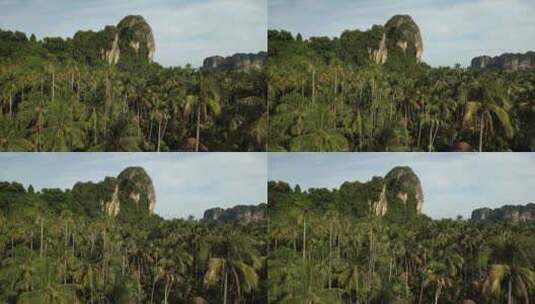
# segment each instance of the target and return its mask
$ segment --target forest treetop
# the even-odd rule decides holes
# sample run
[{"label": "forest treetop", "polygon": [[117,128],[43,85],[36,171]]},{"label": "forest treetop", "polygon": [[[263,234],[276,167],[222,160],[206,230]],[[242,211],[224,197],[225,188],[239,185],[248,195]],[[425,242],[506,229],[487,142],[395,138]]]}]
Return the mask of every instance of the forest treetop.
[{"label": "forest treetop", "polygon": [[[153,215],[156,202],[156,196],[153,183],[151,178],[142,167],[127,167],[116,177],[107,177],[101,182],[78,182],[70,189],[63,191],[59,189],[43,189],[39,192],[35,191],[31,184],[26,191],[21,184],[16,182],[10,183],[4,182],[0,183],[0,208],[9,216],[25,210],[40,210],[57,214],[67,211],[92,218],[105,216],[116,217],[122,220],[137,218],[142,218],[148,215]],[[24,197],[29,195],[33,198],[25,200],[28,204],[13,204],[13,202],[20,201],[17,197]]]},{"label": "forest treetop", "polygon": [[9,43],[4,44],[0,49],[0,58],[8,58],[12,60],[16,58],[24,59],[27,55],[36,55],[44,60],[54,58],[59,61],[64,61],[71,58],[80,63],[94,65],[104,61],[111,65],[126,64],[131,61],[142,61],[150,63],[153,61],[156,48],[152,29],[142,16],[129,15],[122,19],[117,26],[110,25],[99,31],[78,31],[73,38],[47,37],[42,40],[42,48],[38,48],[36,37],[32,34],[29,40],[24,33],[6,31],[2,31],[0,39]]},{"label": "forest treetop", "polygon": [[[422,36],[419,28],[410,15],[396,15],[387,21],[385,25],[373,25],[371,29],[364,31],[358,30],[345,30],[340,37],[333,38],[325,37],[311,37],[305,41],[311,48],[324,62],[329,63],[340,59],[345,62],[350,62],[357,65],[363,65],[373,62],[380,64],[399,61],[415,63],[421,61],[424,50]],[[280,31],[270,30],[268,34],[269,46],[269,55],[274,57],[281,56],[290,56],[295,50],[293,45],[288,43],[294,39],[291,33],[284,30]],[[296,43],[303,43],[303,37],[298,33],[295,39]],[[298,53],[294,55],[303,55]]]},{"label": "forest treetop", "polygon": [[[269,205],[274,214],[287,212],[288,208],[293,208],[294,201],[287,201],[288,194],[294,193],[293,198],[301,202],[304,208],[322,213],[332,210],[337,210],[344,214],[350,214],[356,217],[363,217],[371,215],[393,219],[397,218],[408,219],[421,214],[424,202],[424,195],[421,183],[418,177],[410,167],[400,166],[392,169],[383,177],[377,176],[366,182],[355,181],[351,182],[346,181],[337,189],[330,190],[325,188],[312,188],[303,192],[298,184],[293,190],[286,182],[270,181],[268,185]],[[302,195],[309,196],[305,200]]]}]

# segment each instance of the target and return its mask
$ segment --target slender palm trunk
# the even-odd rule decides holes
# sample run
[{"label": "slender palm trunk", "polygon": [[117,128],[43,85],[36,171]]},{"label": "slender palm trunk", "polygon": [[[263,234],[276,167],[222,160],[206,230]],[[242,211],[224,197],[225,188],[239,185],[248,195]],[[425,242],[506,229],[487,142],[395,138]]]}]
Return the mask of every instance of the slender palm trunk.
[{"label": "slender palm trunk", "polygon": [[442,285],[440,282],[439,285],[437,287],[435,294],[434,304],[438,304],[438,301],[441,293]]},{"label": "slender palm trunk", "polygon": [[424,286],[425,288],[424,283],[422,278],[420,285],[419,301],[417,302],[420,304],[424,303],[423,302]]},{"label": "slender palm trunk", "polygon": [[168,299],[169,293],[171,288],[170,288],[171,283],[167,280],[166,281],[164,292],[164,304],[168,304]]},{"label": "slender palm trunk", "polygon": [[9,98],[9,115],[11,119],[12,116],[13,100],[12,93],[10,89]]},{"label": "slender palm trunk", "polygon": [[94,131],[94,144],[96,147],[97,143],[97,119],[98,121],[97,115],[98,115],[95,109],[94,110],[94,115],[95,113],[93,125]]},{"label": "slender palm trunk", "polygon": [[419,151],[420,148],[421,139],[422,131],[422,124],[423,123],[419,122],[418,134],[417,141],[417,147]]},{"label": "slender palm trunk", "polygon": [[227,300],[228,284],[228,272],[225,265],[224,276],[224,299],[223,304],[227,304]]},{"label": "slender palm trunk", "polygon": [[[389,282],[391,281],[392,273],[393,261],[392,257],[390,257],[389,268],[389,274],[388,278]],[[394,256],[394,255],[395,254],[391,255]]]},{"label": "slender palm trunk", "polygon": [[356,304],[360,303],[359,302],[359,284],[358,279],[359,278],[355,279],[355,296]]},{"label": "slender palm trunk", "polygon": [[511,304],[513,303],[512,294],[512,278],[509,278],[508,287],[508,302],[506,303]]},{"label": "slender palm trunk", "polygon": [[479,152],[484,152],[482,151],[483,147],[483,143],[484,125],[484,117],[482,113],[480,123],[479,145]]},{"label": "slender palm trunk", "polygon": [[80,99],[80,75],[78,75],[77,88],[76,92],[77,96],[77,100],[79,103]]},{"label": "slender palm trunk", "polygon": [[330,290],[332,287],[331,273],[332,271],[332,248],[333,238],[333,234],[332,229],[333,231],[333,225],[332,220],[330,224],[329,239],[329,260],[328,281],[328,285]]},{"label": "slender palm trunk", "polygon": [[359,132],[359,151],[362,151],[363,149],[363,140],[364,142],[363,134],[362,123],[362,119],[361,114],[359,109],[357,113],[358,117],[358,124]]},{"label": "slender palm trunk", "polygon": [[434,124],[434,122],[432,121],[430,126],[429,135],[429,139],[428,152],[432,152],[433,146],[432,139]]},{"label": "slender palm trunk", "polygon": [[153,282],[151,290],[151,298],[150,302],[151,304],[155,302],[153,301],[154,297],[155,287],[157,281],[156,278],[153,281]]},{"label": "slender palm trunk", "polygon": [[304,216],[303,223],[303,260],[307,259],[306,258],[306,216]]},{"label": "slender palm trunk", "polygon": [[195,152],[198,152],[199,150],[200,132],[200,120],[201,108],[200,104],[198,104],[197,109],[197,116],[196,133],[196,137]]},{"label": "slender palm trunk", "polygon": [[315,74],[316,72],[314,68],[312,75],[312,102],[315,103]]},{"label": "slender palm trunk", "polygon": [[55,71],[53,71],[52,74],[52,85],[51,89],[52,93],[51,97],[51,101],[54,101],[55,97]]},{"label": "slender palm trunk", "polygon": [[150,125],[149,130],[148,141],[151,142],[152,138],[153,121],[152,117],[150,117],[150,118]]},{"label": "slender palm trunk", "polygon": [[121,271],[121,275],[124,276],[125,272],[126,256],[124,253],[122,256]]},{"label": "slender palm trunk", "polygon": [[157,148],[157,152],[160,152],[161,135],[162,120],[161,117],[158,123],[158,135]]},{"label": "slender palm trunk", "polygon": [[44,221],[45,220],[41,219],[41,229],[40,246],[40,257],[43,257],[44,245],[44,241],[43,243],[44,237]]}]

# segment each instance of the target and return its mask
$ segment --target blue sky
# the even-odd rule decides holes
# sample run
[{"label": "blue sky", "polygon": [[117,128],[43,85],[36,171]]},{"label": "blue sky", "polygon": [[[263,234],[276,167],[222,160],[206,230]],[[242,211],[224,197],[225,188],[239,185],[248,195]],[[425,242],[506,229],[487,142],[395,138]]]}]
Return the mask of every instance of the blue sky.
[{"label": "blue sky", "polygon": [[262,153],[102,153],[0,153],[0,181],[17,181],[27,186],[31,183],[36,189],[49,188],[70,189],[77,181],[101,181],[106,176],[116,176],[127,166],[142,166],[153,179],[157,200],[155,212],[166,218],[194,216],[200,218],[206,209],[216,207],[228,208],[238,204],[256,204],[267,202],[267,155]]},{"label": "blue sky", "polygon": [[268,6],[268,23],[270,29],[286,29],[294,33],[301,32],[304,37],[317,36],[339,36],[345,29],[368,29],[374,24],[384,24],[392,16],[398,14],[410,14],[420,26],[424,41],[424,61],[434,66],[460,64],[467,66],[472,58],[483,54],[496,55],[506,52],[524,52],[535,49],[535,1],[531,0],[368,0],[270,0]]},{"label": "blue sky", "polygon": [[231,55],[238,52],[257,52],[267,49],[266,33],[267,21],[267,0],[0,0],[0,28],[6,30],[17,30],[29,33],[35,33],[38,38],[50,36],[72,37],[77,30],[101,30],[107,25],[115,25],[125,16],[131,14],[143,15],[151,26],[156,39],[156,51],[155,60],[165,66],[175,66],[190,63],[194,66],[200,66],[204,58],[213,55]]},{"label": "blue sky", "polygon": [[465,218],[469,217],[473,209],[483,207],[497,207],[507,204],[526,204],[535,201],[535,194],[533,190],[535,183],[535,153],[485,153],[481,154],[439,153],[428,154],[424,153],[270,153],[268,161],[269,167],[269,180],[282,180],[288,182],[293,186],[298,183],[302,189],[315,188],[338,188],[345,181],[368,181],[374,176],[385,176],[394,166],[410,166],[420,178],[424,192],[425,201],[423,209],[424,213],[434,218],[446,218],[461,215]]}]

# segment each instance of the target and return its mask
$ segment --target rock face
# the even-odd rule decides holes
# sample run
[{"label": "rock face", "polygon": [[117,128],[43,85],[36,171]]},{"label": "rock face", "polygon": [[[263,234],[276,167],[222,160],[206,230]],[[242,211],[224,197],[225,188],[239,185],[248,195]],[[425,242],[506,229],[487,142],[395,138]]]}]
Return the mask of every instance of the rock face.
[{"label": "rock face", "polygon": [[528,52],[524,54],[513,54],[509,53],[503,54],[499,56],[494,57],[486,56],[482,56],[472,59],[471,64],[471,69],[476,70],[488,71],[489,70],[519,71],[534,69],[535,67],[535,52]]},{"label": "rock face", "polygon": [[387,201],[400,203],[405,206],[409,203],[411,208],[415,208],[417,213],[420,214],[422,210],[424,202],[424,197],[421,183],[418,177],[410,167],[396,167],[389,172],[385,177],[385,184],[387,191]]},{"label": "rock face", "polygon": [[503,222],[518,223],[522,223],[535,222],[535,204],[532,203],[525,205],[512,206],[514,205],[507,205],[496,209],[484,208],[477,209],[472,212],[471,219],[473,221],[479,222],[496,223]]},{"label": "rock face", "polygon": [[370,29],[366,31],[355,30],[349,31],[345,31],[340,38],[340,43],[343,56],[351,58],[357,63],[363,62],[363,57],[378,64],[383,64],[389,60],[401,60],[408,59],[412,62],[420,62],[424,51],[422,38],[420,30],[418,26],[414,21],[411,16],[405,15],[397,15],[388,20],[385,25],[375,25]]},{"label": "rock face", "polygon": [[416,60],[420,63],[423,53],[423,42],[420,30],[418,26],[414,21],[410,15],[396,15],[389,20],[385,25],[386,38],[388,50],[392,53],[396,48],[401,50],[405,55],[411,56],[415,56]]},{"label": "rock face", "polygon": [[261,204],[256,206],[253,205],[249,206],[245,206],[241,205],[226,209],[219,208],[215,208],[206,210],[203,217],[203,221],[211,223],[219,224],[234,223],[246,224],[255,223],[261,223],[267,220],[267,204]]},{"label": "rock face", "polygon": [[119,44],[122,53],[133,53],[133,57],[139,57],[147,59],[149,62],[153,62],[155,53],[155,42],[152,29],[142,16],[137,15],[137,16],[130,15],[121,20],[117,26],[119,37]]},{"label": "rock face", "polygon": [[106,48],[101,49],[101,55],[110,65],[114,65],[118,63],[120,58],[119,38],[119,34],[117,32],[115,28],[110,27],[107,31],[113,31],[114,35],[113,36],[113,40],[110,45]]},{"label": "rock face", "polygon": [[379,64],[385,64],[388,58],[388,50],[386,44],[386,33],[383,32],[383,34],[381,40],[376,48],[368,47],[368,52],[370,59],[371,60]]},{"label": "rock face", "polygon": [[386,213],[388,209],[388,202],[386,196],[386,186],[384,183],[381,191],[377,200],[371,203],[372,208],[374,209],[374,213],[378,216],[384,216]]},{"label": "rock face", "polygon": [[121,60],[141,60],[149,62],[153,62],[155,53],[155,43],[152,29],[142,16],[127,16],[119,22],[118,26],[107,25],[104,30],[98,32],[88,31],[78,31],[73,38],[74,47],[79,55],[85,60],[91,62],[97,59],[104,60],[111,65],[115,65]]},{"label": "rock face", "polygon": [[153,214],[156,202],[156,197],[152,181],[143,168],[137,167],[129,167],[120,173],[118,177],[107,177],[101,182],[96,183],[90,182],[80,182],[75,185],[72,190],[73,196],[79,203],[85,207],[87,213],[95,215],[99,209],[109,216],[115,217],[122,213],[131,211],[144,213]]},{"label": "rock face", "polygon": [[390,213],[421,214],[424,201],[424,196],[420,180],[410,167],[395,167],[384,177],[375,177],[370,181],[364,183],[358,182],[346,182],[340,187],[339,194],[343,201],[350,201],[354,200],[354,206],[361,206],[365,202],[369,211],[377,216],[384,216]]},{"label": "rock face", "polygon": [[245,54],[239,53],[229,57],[215,56],[209,57],[204,60],[203,65],[203,70],[235,71],[244,72],[248,72],[252,70],[260,70],[266,65],[267,59],[267,52],[261,52],[257,54]]},{"label": "rock face", "polygon": [[156,202],[156,197],[153,184],[151,179],[144,169],[140,167],[129,167],[122,171],[117,178],[120,191],[120,199],[123,201],[129,201],[133,203],[136,208],[140,208],[143,210],[148,210],[150,214],[153,214]]}]

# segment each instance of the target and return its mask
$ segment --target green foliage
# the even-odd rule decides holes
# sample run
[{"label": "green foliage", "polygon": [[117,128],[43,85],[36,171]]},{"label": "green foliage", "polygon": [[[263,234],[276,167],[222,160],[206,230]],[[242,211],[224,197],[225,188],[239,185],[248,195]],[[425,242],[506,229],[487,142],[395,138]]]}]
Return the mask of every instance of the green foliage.
[{"label": "green foliage", "polygon": [[[393,19],[391,25],[374,27],[368,31],[346,31],[338,38],[321,37],[299,40],[287,31],[268,31],[269,49],[268,73],[269,77],[270,151],[456,151],[458,143],[470,150],[495,151],[531,151],[535,145],[532,127],[534,114],[535,74],[533,70],[513,72],[481,72],[459,68],[432,68],[423,63],[417,63],[415,44],[417,38],[415,25],[409,22],[397,24],[398,19]],[[381,66],[371,60],[369,50],[377,50],[384,33],[387,37],[388,61]],[[405,51],[397,45],[398,40],[408,42]],[[332,144],[319,146],[327,138],[333,139]],[[326,123],[329,129],[321,130]]]},{"label": "green foliage", "polygon": [[[101,184],[79,183],[70,191],[47,189],[40,192],[26,192],[23,186],[17,183],[0,183],[0,275],[0,302],[6,303],[190,303],[195,298],[202,298],[211,303],[223,303],[223,294],[227,296],[227,303],[267,303],[266,272],[265,260],[266,252],[266,229],[265,225],[209,226],[200,221],[175,219],[165,220],[155,215],[126,218],[114,218],[103,215],[99,199],[107,200],[118,182],[115,178],[108,178]],[[214,263],[222,260],[222,268],[214,269]]]},{"label": "green foliage", "polygon": [[[284,182],[269,182],[268,187],[269,206],[271,213],[269,236],[270,251],[268,257],[269,303],[461,303],[467,299],[479,303],[503,303],[524,302],[535,297],[535,265],[530,257],[535,252],[534,225],[510,225],[503,223],[483,224],[457,219],[432,220],[424,216],[400,217],[391,216],[401,210],[390,210],[387,217],[378,217],[366,212],[367,202],[377,195],[385,181],[395,192],[408,189],[404,184],[412,178],[405,168],[398,168],[387,175],[385,179],[377,178],[367,183],[344,183],[339,190],[311,189],[306,192],[294,191]],[[404,176],[393,182],[392,175]]]},{"label": "green foliage", "polygon": [[[142,55],[128,56],[121,54],[122,59],[117,66],[109,66],[100,51],[111,48],[117,31],[113,26],[99,32],[78,32],[73,39],[47,38],[41,41],[29,41],[23,33],[0,32],[0,151],[193,151],[198,138],[200,150],[219,151],[266,151],[268,121],[266,112],[267,98],[267,78],[264,71],[253,71],[249,73],[216,71],[202,72],[189,67],[165,68],[141,59]],[[188,96],[196,97],[199,102],[193,109],[188,101]]]}]

